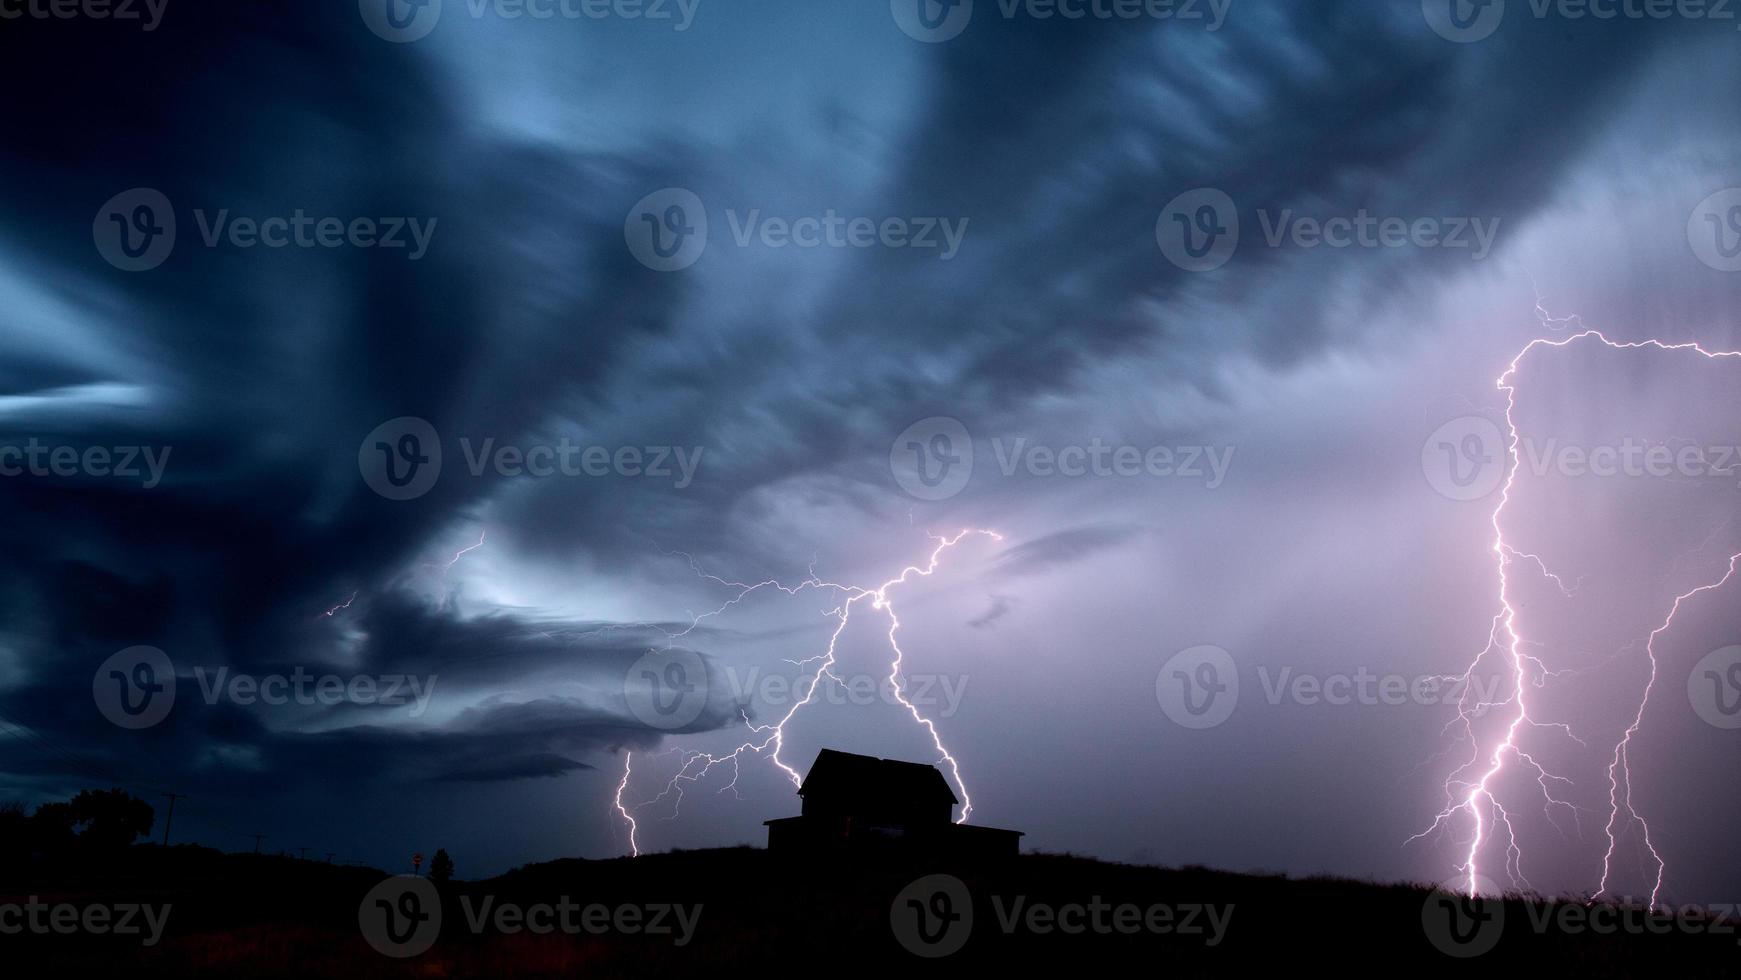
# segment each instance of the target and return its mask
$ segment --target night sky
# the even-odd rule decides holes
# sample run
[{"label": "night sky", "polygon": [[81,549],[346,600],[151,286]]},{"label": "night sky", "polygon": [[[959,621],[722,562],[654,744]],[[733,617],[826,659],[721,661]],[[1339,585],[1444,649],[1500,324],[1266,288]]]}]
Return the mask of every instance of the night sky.
[{"label": "night sky", "polygon": [[[821,747],[945,765],[929,734],[888,691],[890,610],[862,596],[970,528],[935,568],[890,590],[909,695],[958,764],[978,823],[1025,830],[1024,848],[1153,863],[1439,881],[1457,875],[1482,812],[1481,875],[1550,892],[1595,890],[1614,823],[1611,891],[1648,895],[1656,873],[1625,797],[1666,864],[1665,899],[1733,902],[1741,882],[1736,813],[1741,580],[1695,595],[1653,643],[1658,673],[1616,790],[1610,768],[1651,673],[1645,645],[1678,596],[1723,578],[1740,536],[1741,362],[1575,336],[1741,349],[1741,114],[1737,22],[1717,15],[1595,18],[1511,0],[1501,20],[1447,20],[1446,2],[1103,4],[1074,20],[999,0],[952,8],[917,0],[690,0],[685,4],[516,4],[366,0],[170,0],[156,20],[0,18],[0,678],[0,797],[34,803],[117,785],[156,804],[179,792],[173,838],[231,850],[299,848],[402,871],[411,852],[447,848],[467,878],[555,857],[627,854],[619,782],[643,852],[765,842],[761,821],[798,812],[791,782],[765,751],[699,771],[787,715],[838,629],[831,674],[786,726],[780,758],[801,774]],[[141,646],[161,651],[176,697],[161,719],[118,725],[110,668],[132,681]],[[1506,602],[1495,547],[1508,399],[1495,380],[1536,339],[1513,376],[1521,459],[1504,511]],[[1179,710],[1178,676],[1238,681],[1219,718]],[[1382,695],[1470,670],[1479,716],[1465,726],[1453,695]],[[343,693],[265,703],[248,685],[305,676]],[[1498,747],[1519,702],[1504,608],[1512,609],[1529,717],[1513,750]],[[1498,752],[1505,761],[1485,798],[1431,830]],[[702,689],[675,721],[656,685],[675,676]],[[1606,476],[1560,454],[1566,449],[1633,460]],[[1697,448],[1704,463],[1649,466],[1651,447]],[[1520,856],[1510,863],[1494,805],[1505,806]]]}]

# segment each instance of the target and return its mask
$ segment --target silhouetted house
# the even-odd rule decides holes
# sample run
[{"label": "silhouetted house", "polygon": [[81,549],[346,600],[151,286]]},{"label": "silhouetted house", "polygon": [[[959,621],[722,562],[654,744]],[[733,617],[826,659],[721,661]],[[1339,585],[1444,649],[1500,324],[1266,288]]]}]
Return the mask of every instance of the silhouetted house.
[{"label": "silhouetted house", "polygon": [[936,766],[889,760],[822,749],[797,792],[802,799],[801,816],[766,821],[769,851],[786,854],[847,849],[984,858],[1016,856],[1021,832],[953,823],[953,810],[959,801]]}]

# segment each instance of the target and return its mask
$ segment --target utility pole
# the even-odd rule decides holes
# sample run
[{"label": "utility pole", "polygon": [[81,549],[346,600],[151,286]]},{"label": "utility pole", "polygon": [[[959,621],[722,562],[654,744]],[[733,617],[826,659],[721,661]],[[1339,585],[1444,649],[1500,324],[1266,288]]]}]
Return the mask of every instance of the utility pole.
[{"label": "utility pole", "polygon": [[251,835],[255,842],[254,854],[259,855],[261,848],[261,843],[266,835],[257,833]]},{"label": "utility pole", "polygon": [[330,865],[333,863],[334,853],[332,852],[326,852],[326,863]]},{"label": "utility pole", "polygon": [[167,847],[169,841],[170,831],[175,803],[179,799],[187,798],[185,794],[180,794],[171,792],[162,794],[169,799],[169,806],[166,816],[163,842],[163,846]]},{"label": "utility pole", "polygon": [[305,847],[298,847],[298,860],[306,860],[306,852],[311,848]]}]

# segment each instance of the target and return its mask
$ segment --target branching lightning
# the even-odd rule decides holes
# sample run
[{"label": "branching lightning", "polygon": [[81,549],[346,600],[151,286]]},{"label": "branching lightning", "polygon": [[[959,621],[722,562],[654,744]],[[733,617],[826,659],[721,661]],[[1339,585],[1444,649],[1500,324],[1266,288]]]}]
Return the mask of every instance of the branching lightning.
[{"label": "branching lightning", "polygon": [[[1509,678],[1510,695],[1504,701],[1469,703],[1473,682],[1466,685],[1451,727],[1460,725],[1474,750],[1470,758],[1448,776],[1445,785],[1447,804],[1430,827],[1410,840],[1448,829],[1460,815],[1473,825],[1463,862],[1458,866],[1471,897],[1480,890],[1482,852],[1504,832],[1504,873],[1514,885],[1529,885],[1522,871],[1522,853],[1510,813],[1498,797],[1496,783],[1513,763],[1535,777],[1549,821],[1557,807],[1569,810],[1576,820],[1578,808],[1554,790],[1570,786],[1570,779],[1548,772],[1524,746],[1523,735],[1538,728],[1553,731],[1582,743],[1565,724],[1540,721],[1532,715],[1528,694],[1559,674],[1527,651],[1512,598],[1510,573],[1514,564],[1526,561],[1568,596],[1576,592],[1538,556],[1517,550],[1506,541],[1503,518],[1517,480],[1521,436],[1515,419],[1517,374],[1524,359],[1538,347],[1563,348],[1584,341],[1598,342],[1612,349],[1694,353],[1712,359],[1741,357],[1741,351],[1710,351],[1695,343],[1669,343],[1659,340],[1616,342],[1593,328],[1557,339],[1535,338],[1514,357],[1496,383],[1506,397],[1506,467],[1498,504],[1491,516],[1498,581],[1499,610],[1492,622],[1487,645],[1478,653],[1461,679],[1470,683],[1488,654],[1501,650]],[[1633,739],[1639,733],[1658,677],[1657,639],[1671,627],[1684,602],[1720,587],[1735,576],[1741,554],[1730,555],[1724,576],[1675,597],[1666,616],[1644,641],[1650,671],[1631,722],[1615,746],[1609,769],[1609,817],[1605,828],[1608,841],[1597,896],[1607,892],[1621,836],[1634,825],[1656,871],[1650,906],[1658,907],[1667,869],[1651,838],[1649,825],[1634,805],[1629,754]],[[1503,738],[1484,756],[1473,721],[1493,708],[1510,711]],[[1538,300],[1537,315],[1550,330],[1583,324],[1577,317],[1551,319]]]},{"label": "branching lightning", "polygon": [[702,621],[722,614],[754,593],[771,589],[795,596],[808,590],[830,593],[838,599],[838,605],[827,613],[836,619],[824,652],[793,664],[804,673],[799,686],[802,694],[776,722],[760,725],[743,716],[751,737],[728,753],[718,755],[690,750],[671,750],[681,757],[679,769],[658,796],[632,807],[624,802],[632,772],[632,753],[625,752],[624,771],[614,799],[616,810],[628,826],[631,853],[639,855],[635,811],[674,796],[673,817],[681,803],[684,786],[697,783],[718,767],[729,767],[732,777],[719,792],[734,791],[744,755],[765,755],[797,787],[803,778],[782,756],[786,724],[813,700],[823,679],[841,682],[833,672],[838,644],[848,625],[855,605],[868,600],[870,609],[888,615],[887,641],[892,652],[888,680],[895,699],[928,734],[942,764],[946,766],[963,803],[957,823],[966,823],[972,811],[972,803],[957,760],[946,747],[937,728],[906,695],[901,679],[905,655],[897,637],[902,625],[891,600],[891,590],[916,577],[928,577],[936,571],[945,553],[969,536],[983,536],[998,542],[1004,539],[994,531],[967,528],[950,537],[931,535],[936,544],[925,563],[906,566],[897,576],[874,588],[823,581],[816,576],[813,566],[807,578],[793,586],[770,580],[754,583],[731,581],[703,571],[693,557],[682,555],[701,578],[735,590],[735,594],[718,608],[693,616],[685,629],[665,633],[670,643],[698,628]]}]

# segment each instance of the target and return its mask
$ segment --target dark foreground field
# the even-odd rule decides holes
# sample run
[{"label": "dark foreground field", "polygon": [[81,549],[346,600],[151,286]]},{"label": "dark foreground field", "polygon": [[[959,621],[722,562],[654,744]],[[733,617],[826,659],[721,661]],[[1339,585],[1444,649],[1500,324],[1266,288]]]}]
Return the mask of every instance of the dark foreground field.
[{"label": "dark foreground field", "polygon": [[[1741,977],[1741,949],[1730,922],[1649,917],[1635,910],[1519,899],[1464,908],[1421,887],[1117,865],[1065,856],[1028,855],[1002,865],[972,868],[881,859],[792,864],[747,847],[603,861],[564,860],[520,869],[498,878],[436,885],[370,870],[276,857],[224,854],[196,847],[136,847],[97,870],[15,865],[0,875],[0,906],[36,903],[39,928],[12,929],[23,912],[0,915],[0,958],[14,976],[494,977],[735,975],[774,976],[1007,969],[1017,976],[1134,969],[1159,977],[1262,975],[1318,969],[1365,974],[1623,976]],[[96,905],[117,921],[129,905],[152,906],[163,924],[158,942],[53,927]]]}]

